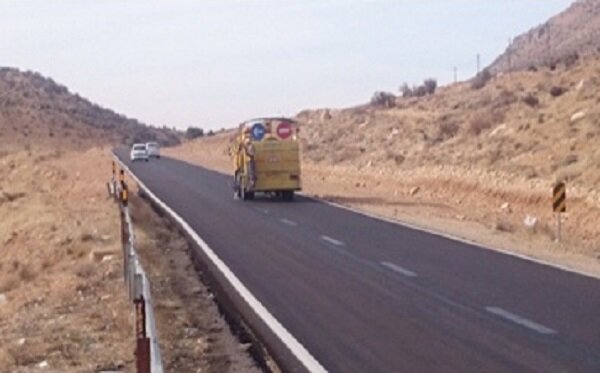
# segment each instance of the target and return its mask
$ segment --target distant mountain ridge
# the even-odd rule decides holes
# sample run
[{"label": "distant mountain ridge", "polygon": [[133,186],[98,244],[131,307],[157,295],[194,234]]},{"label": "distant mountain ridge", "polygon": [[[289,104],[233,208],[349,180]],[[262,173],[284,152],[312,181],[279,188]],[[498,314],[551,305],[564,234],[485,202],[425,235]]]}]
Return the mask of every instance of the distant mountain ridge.
[{"label": "distant mountain ridge", "polygon": [[180,136],[173,129],[152,127],[100,106],[71,92],[65,87],[38,73],[28,71],[24,72],[14,68],[0,68],[0,145],[58,146],[80,148],[98,145],[156,141],[164,145],[174,145],[180,143]]},{"label": "distant mountain ridge", "polygon": [[581,57],[600,53],[600,0],[577,0],[568,9],[551,18],[546,22],[514,38],[511,44],[504,53],[499,56],[488,68],[492,73],[505,72],[511,70],[519,70],[534,69],[543,66],[555,66],[559,64],[569,64]]}]

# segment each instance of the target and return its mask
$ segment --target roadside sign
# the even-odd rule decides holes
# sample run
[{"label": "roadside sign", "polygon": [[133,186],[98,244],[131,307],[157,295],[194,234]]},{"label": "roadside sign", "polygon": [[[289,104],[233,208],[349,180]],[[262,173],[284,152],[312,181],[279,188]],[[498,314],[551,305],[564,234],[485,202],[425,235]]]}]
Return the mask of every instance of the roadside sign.
[{"label": "roadside sign", "polygon": [[566,184],[563,182],[559,182],[554,186],[553,191],[553,211],[556,213],[562,213],[566,212]]},{"label": "roadside sign", "polygon": [[563,182],[558,182],[553,189],[553,210],[556,216],[556,220],[557,224],[556,226],[557,230],[556,235],[556,241],[559,242],[561,241],[561,213],[566,213],[566,184]]}]

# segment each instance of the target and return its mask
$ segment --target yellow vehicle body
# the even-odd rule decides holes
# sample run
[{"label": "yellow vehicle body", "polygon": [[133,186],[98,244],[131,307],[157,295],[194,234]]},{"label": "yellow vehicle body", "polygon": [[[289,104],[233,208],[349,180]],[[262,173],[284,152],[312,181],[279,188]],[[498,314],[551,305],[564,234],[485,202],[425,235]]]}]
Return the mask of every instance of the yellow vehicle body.
[{"label": "yellow vehicle body", "polygon": [[[269,193],[287,200],[293,199],[294,192],[301,190],[301,174],[299,145],[297,139],[297,129],[294,122],[282,119],[261,119],[242,124],[239,131],[231,145],[231,152],[234,163],[234,188],[238,197],[244,200],[254,198],[254,192],[260,192]],[[255,136],[250,133],[249,126],[255,130],[258,122],[265,130],[264,136]],[[278,126],[284,126],[287,131],[285,139],[279,136]],[[288,123],[294,123],[293,127]]]}]

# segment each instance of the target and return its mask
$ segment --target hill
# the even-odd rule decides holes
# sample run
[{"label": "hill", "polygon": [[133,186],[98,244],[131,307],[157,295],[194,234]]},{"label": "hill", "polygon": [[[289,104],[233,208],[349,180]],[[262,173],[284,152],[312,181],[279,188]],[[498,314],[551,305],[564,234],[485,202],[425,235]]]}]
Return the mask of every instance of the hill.
[{"label": "hill", "polygon": [[53,147],[80,149],[92,146],[151,141],[157,141],[164,145],[179,144],[179,135],[170,129],[151,127],[102,107],[72,93],[65,87],[35,72],[24,72],[11,68],[0,68],[0,143],[7,147]]},{"label": "hill", "polygon": [[516,37],[506,51],[491,64],[489,68],[493,73],[502,72],[509,70],[522,70],[539,68],[541,66],[554,66],[558,64],[571,64],[580,57],[592,55],[600,53],[600,0],[577,0],[568,9],[553,17],[543,24],[536,27],[527,32]]}]

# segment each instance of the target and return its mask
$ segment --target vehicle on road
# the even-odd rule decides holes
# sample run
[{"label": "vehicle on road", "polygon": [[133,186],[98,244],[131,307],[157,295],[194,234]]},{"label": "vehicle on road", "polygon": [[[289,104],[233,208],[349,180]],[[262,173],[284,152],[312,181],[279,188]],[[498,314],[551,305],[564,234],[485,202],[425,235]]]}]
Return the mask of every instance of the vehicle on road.
[{"label": "vehicle on road", "polygon": [[293,200],[295,192],[301,190],[300,157],[298,139],[298,124],[292,120],[284,118],[260,118],[247,121],[241,124],[230,145],[230,153],[233,159],[234,169],[233,177],[236,196],[242,200],[253,199],[256,192],[266,193],[287,201]]},{"label": "vehicle on road", "polygon": [[149,142],[145,144],[147,153],[148,153],[148,157],[151,157],[160,158],[160,149],[158,143],[154,142]]},{"label": "vehicle on road", "polygon": [[146,144],[141,143],[137,143],[132,146],[130,153],[130,158],[133,163],[137,160],[145,160],[147,163],[149,159],[148,153],[146,148]]}]

